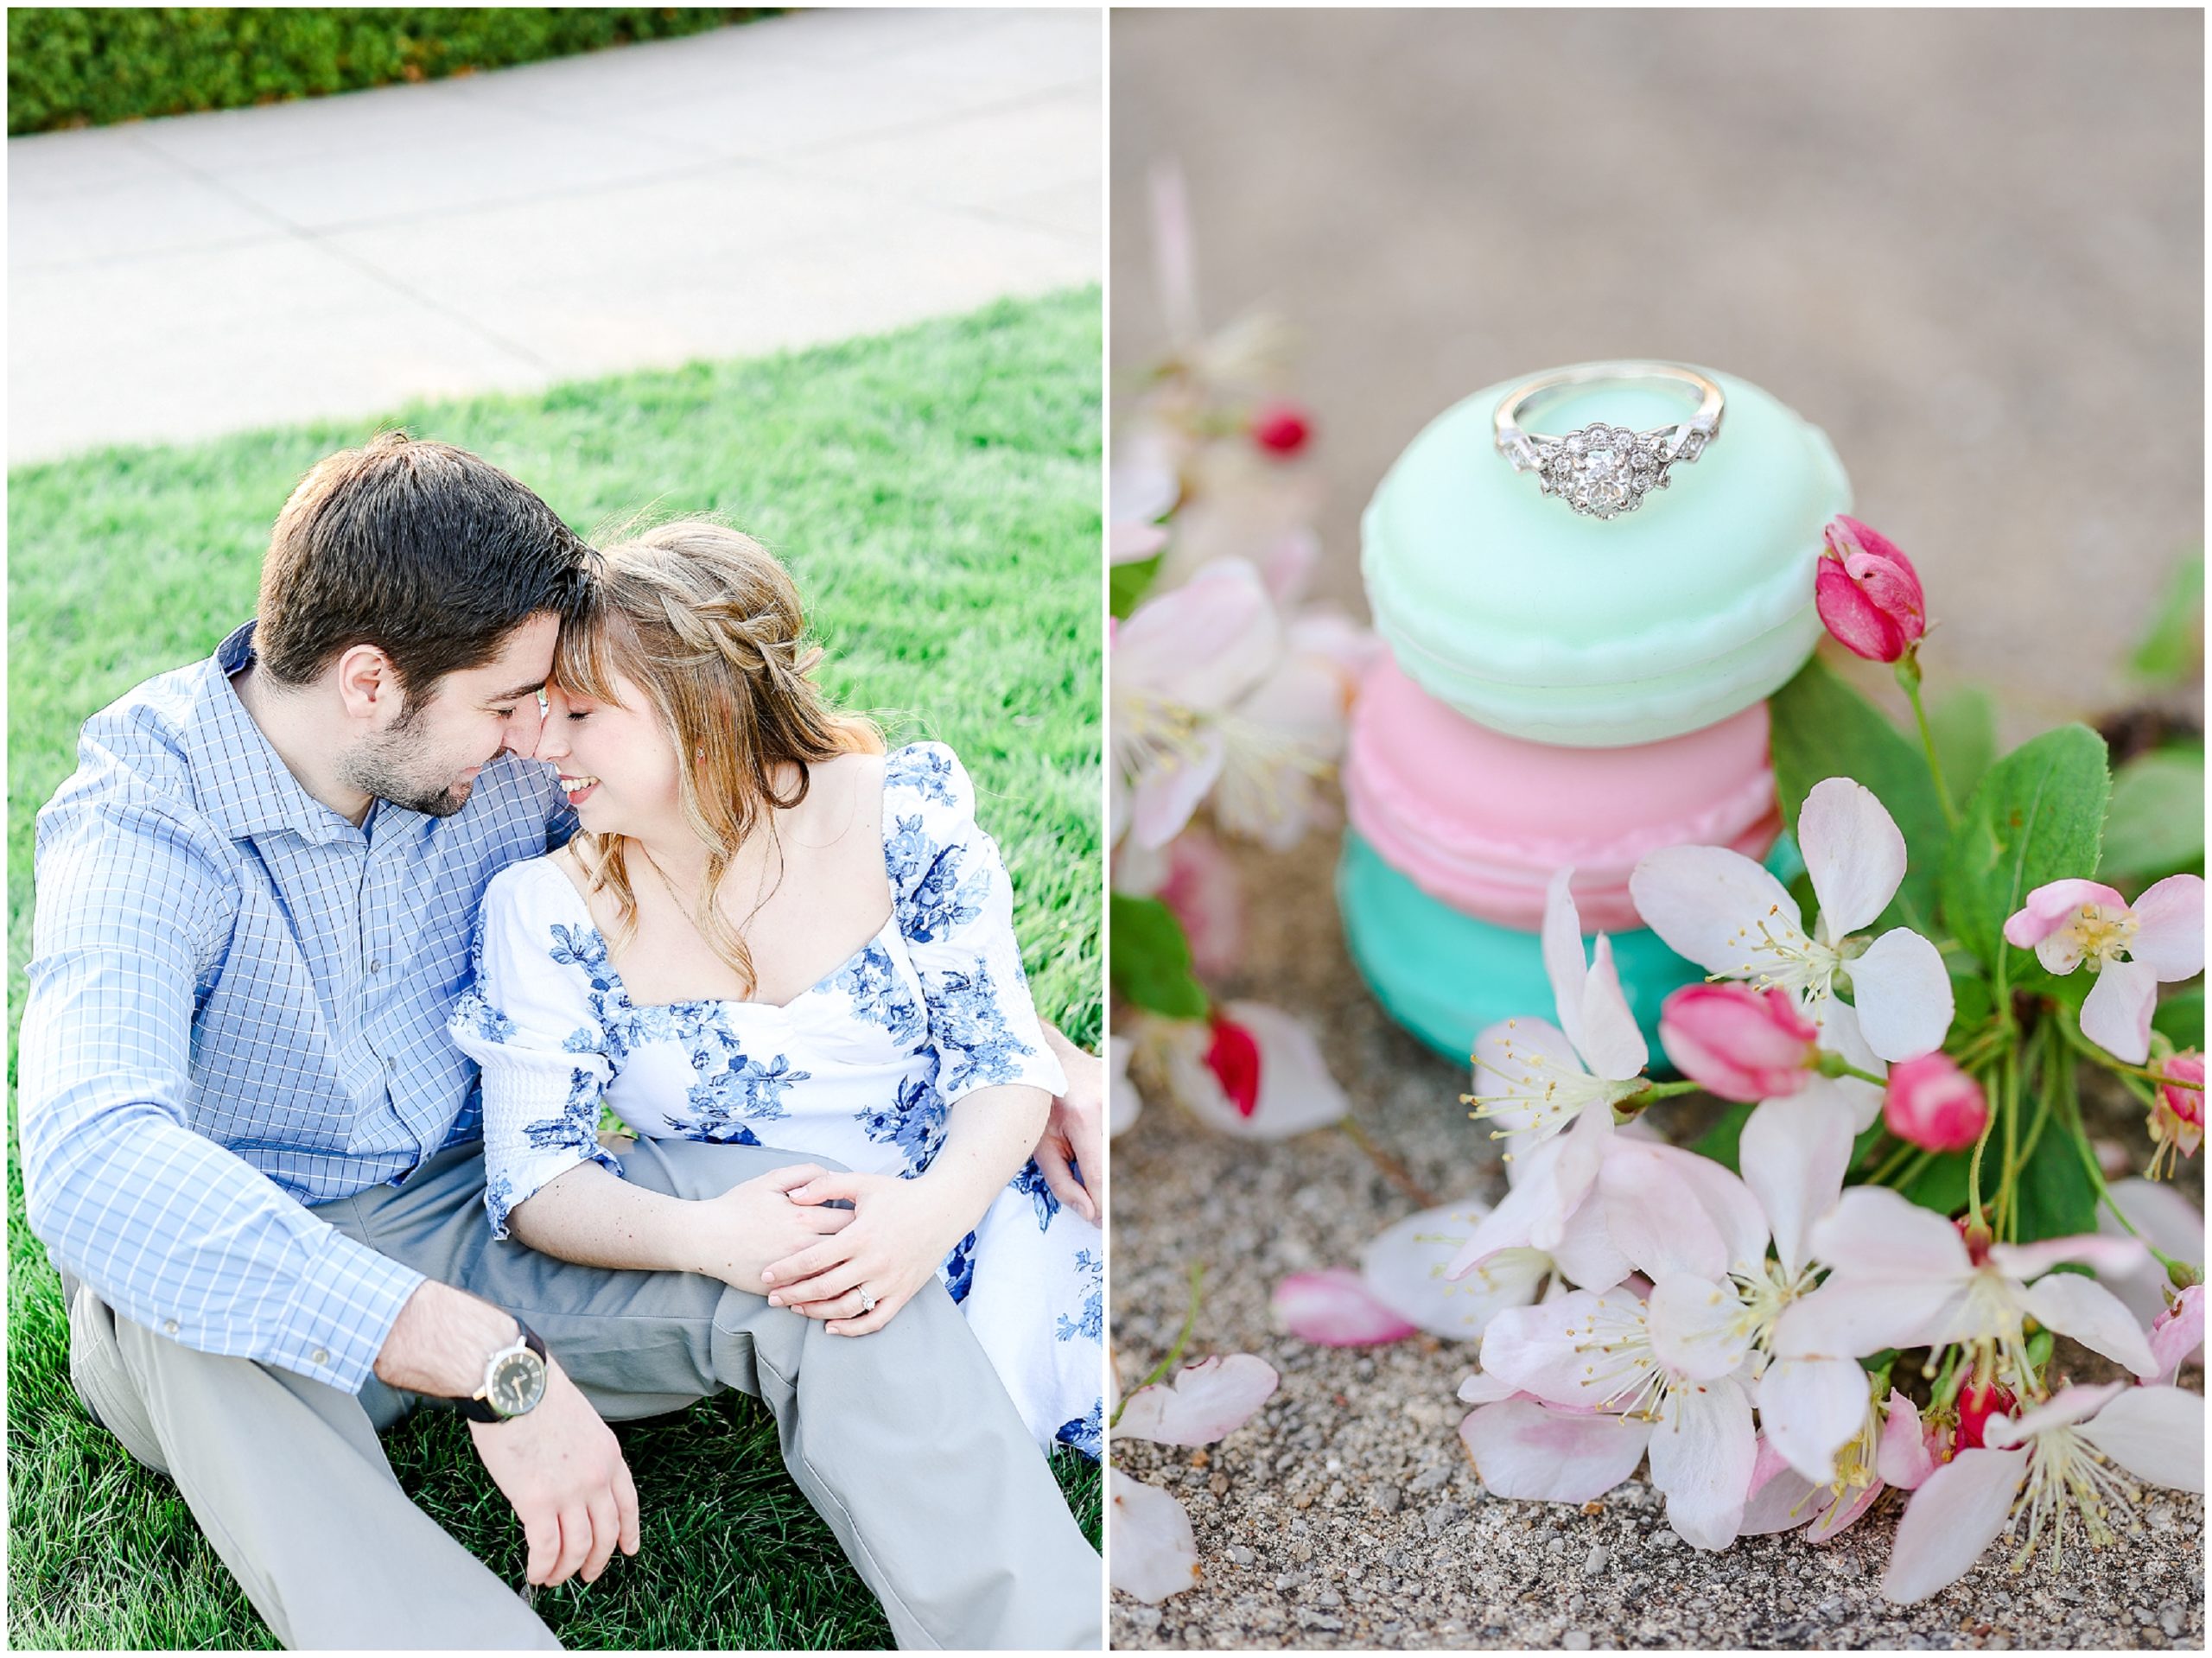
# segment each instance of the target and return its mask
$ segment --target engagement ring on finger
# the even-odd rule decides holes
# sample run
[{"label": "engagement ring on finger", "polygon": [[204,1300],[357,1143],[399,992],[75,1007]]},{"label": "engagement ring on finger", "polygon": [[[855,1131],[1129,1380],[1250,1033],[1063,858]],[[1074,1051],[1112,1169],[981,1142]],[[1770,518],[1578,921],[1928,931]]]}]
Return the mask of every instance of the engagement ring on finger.
[{"label": "engagement ring on finger", "polygon": [[861,1287],[858,1292],[861,1298],[863,1316],[872,1313],[877,1304],[876,1299],[864,1287]]},{"label": "engagement ring on finger", "polygon": [[[1579,514],[1605,519],[1636,510],[1649,490],[1667,487],[1672,465],[1693,462],[1719,435],[1726,398],[1719,385],[1706,376],[1683,365],[1649,361],[1611,361],[1578,365],[1525,382],[1505,395],[1494,412],[1495,447],[1516,471],[1537,473],[1541,494],[1557,496]],[[1656,380],[1681,389],[1699,399],[1694,412],[1676,423],[1638,431],[1600,422],[1561,435],[1528,431],[1522,425],[1534,404],[1564,391],[1595,384],[1625,384]]]}]

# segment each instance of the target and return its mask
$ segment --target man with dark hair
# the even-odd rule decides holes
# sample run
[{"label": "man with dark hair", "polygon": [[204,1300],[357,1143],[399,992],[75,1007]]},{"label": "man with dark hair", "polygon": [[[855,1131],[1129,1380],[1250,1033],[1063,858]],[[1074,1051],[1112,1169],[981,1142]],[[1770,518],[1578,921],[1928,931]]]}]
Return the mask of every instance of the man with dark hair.
[{"label": "man with dark hair", "polygon": [[[405,1498],[375,1437],[423,1397],[454,1401],[525,1532],[532,1583],[597,1577],[613,1551],[639,1549],[637,1496],[607,1419],[651,1415],[734,1385],[772,1405],[789,1467],[880,1598],[901,1646],[1096,1646],[1099,1566],[966,1323],[934,1283],[883,1331],[860,1341],[697,1274],[601,1272],[492,1241],[485,1223],[477,1073],[444,1031],[469,969],[470,922],[491,874],[563,842],[575,823],[551,768],[531,761],[560,619],[583,594],[594,554],[525,486],[464,451],[389,434],[313,468],[283,510],[264,567],[259,612],[204,662],[155,678],[86,721],[78,769],[39,816],[35,949],[21,1037],[21,1128],[29,1219],[61,1271],[71,1315],[71,1375],[89,1410],[142,1461],[171,1473],[214,1546],[287,1646],[551,1646],[530,1608]],[[646,1141],[626,1159],[627,1178],[688,1198],[763,1204],[795,1180],[794,1159],[762,1148]]]}]

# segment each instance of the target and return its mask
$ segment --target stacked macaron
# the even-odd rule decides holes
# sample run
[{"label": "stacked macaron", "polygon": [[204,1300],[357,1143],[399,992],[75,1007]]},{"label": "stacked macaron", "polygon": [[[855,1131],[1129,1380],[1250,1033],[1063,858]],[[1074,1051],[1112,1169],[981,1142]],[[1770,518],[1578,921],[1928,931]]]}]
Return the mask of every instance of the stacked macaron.
[{"label": "stacked macaron", "polygon": [[[1351,828],[1338,874],[1339,898],[1354,962],[1388,1010],[1438,1051],[1464,1060],[1481,1028],[1511,1015],[1552,1016],[1537,933],[1551,873],[1567,865],[1584,926],[1611,934],[1624,992],[1649,1035],[1666,994],[1700,975],[1642,927],[1628,896],[1628,876],[1640,858],[1662,847],[1696,842],[1781,858],[1764,702],[1809,656],[1821,630],[1812,595],[1823,525],[1850,505],[1847,479],[1823,434],[1758,387],[1707,370],[1727,397],[1721,435],[1637,511],[1605,521],[1581,517],[1506,464],[1491,446],[1491,412],[1516,379],[1476,393],[1434,420],[1399,457],[1363,518],[1363,575],[1386,654],[1366,677],[1343,768]],[[1545,429],[1567,431],[1600,419],[1643,429],[1681,418],[1680,404],[1656,382],[1584,386],[1545,409]]]}]

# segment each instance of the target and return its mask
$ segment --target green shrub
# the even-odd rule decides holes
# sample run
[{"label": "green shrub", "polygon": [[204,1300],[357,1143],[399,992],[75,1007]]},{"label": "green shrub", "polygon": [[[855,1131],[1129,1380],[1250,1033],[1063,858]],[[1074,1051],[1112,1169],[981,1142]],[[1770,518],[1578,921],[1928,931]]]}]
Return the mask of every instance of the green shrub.
[{"label": "green shrub", "polygon": [[507,66],[639,41],[690,34],[763,15],[763,8],[496,8],[410,9],[102,8],[10,8],[8,17],[8,130],[10,135],[200,111],[239,107]]}]

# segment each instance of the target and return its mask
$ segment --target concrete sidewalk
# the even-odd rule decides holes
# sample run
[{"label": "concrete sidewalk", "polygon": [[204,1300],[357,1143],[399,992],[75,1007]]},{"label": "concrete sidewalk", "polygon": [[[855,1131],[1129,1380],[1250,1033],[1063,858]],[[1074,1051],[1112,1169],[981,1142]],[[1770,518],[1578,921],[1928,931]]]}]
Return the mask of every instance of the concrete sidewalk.
[{"label": "concrete sidewalk", "polygon": [[12,465],[115,441],[179,440],[305,418],[372,414],[413,397],[534,387],[579,377],[811,344],[1101,276],[1103,35],[1096,11],[823,10],[457,79],[9,141],[9,460]]}]

